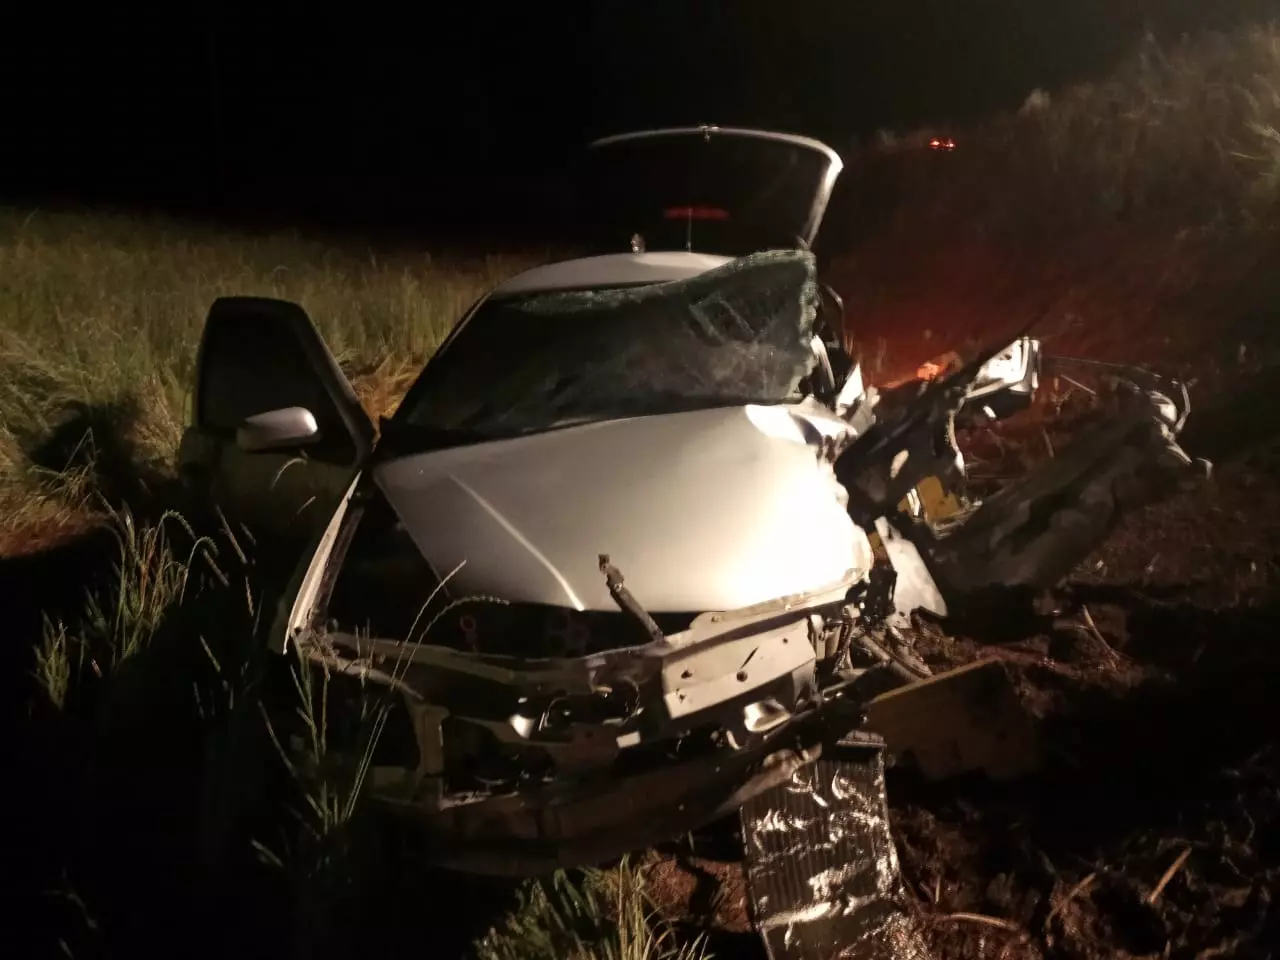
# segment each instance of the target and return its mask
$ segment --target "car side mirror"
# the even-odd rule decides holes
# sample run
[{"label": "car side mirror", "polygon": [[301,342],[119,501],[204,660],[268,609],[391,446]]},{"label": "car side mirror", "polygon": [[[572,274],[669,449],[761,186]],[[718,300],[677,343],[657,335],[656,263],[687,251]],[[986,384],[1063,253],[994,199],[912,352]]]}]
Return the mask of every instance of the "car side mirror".
[{"label": "car side mirror", "polygon": [[304,446],[319,439],[319,428],[313,413],[306,408],[294,406],[268,411],[248,417],[237,429],[236,440],[238,447],[247,452],[263,452]]}]

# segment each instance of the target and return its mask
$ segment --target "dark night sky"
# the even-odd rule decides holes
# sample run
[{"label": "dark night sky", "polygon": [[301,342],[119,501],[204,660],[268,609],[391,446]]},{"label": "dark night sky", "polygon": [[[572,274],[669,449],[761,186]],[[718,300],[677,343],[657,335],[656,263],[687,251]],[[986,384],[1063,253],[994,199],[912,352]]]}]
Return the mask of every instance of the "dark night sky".
[{"label": "dark night sky", "polygon": [[515,0],[392,7],[275,2],[242,9],[207,1],[196,8],[104,5],[90,12],[50,3],[35,7],[37,24],[5,15],[0,168],[0,193],[20,200],[104,200],[179,208],[250,207],[318,217],[501,221],[538,206],[525,200],[555,196],[544,187],[588,137],[632,127],[701,121],[763,125],[822,136],[839,149],[876,127],[959,120],[1018,103],[1034,85],[1051,86],[1105,69],[1150,22],[1173,34],[1213,16],[1224,23],[1245,14],[1280,14],[1277,0],[693,0]]}]

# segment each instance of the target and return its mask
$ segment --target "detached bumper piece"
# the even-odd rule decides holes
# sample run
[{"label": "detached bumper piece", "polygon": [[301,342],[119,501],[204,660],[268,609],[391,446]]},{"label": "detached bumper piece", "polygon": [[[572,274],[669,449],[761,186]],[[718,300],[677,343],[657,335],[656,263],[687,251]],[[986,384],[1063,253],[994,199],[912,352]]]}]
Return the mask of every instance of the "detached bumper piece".
[{"label": "detached bumper piece", "polygon": [[772,960],[933,960],[906,897],[890,830],[884,780],[883,743],[860,735],[824,752],[823,758],[796,771],[788,781],[749,800],[741,809],[751,914]]}]

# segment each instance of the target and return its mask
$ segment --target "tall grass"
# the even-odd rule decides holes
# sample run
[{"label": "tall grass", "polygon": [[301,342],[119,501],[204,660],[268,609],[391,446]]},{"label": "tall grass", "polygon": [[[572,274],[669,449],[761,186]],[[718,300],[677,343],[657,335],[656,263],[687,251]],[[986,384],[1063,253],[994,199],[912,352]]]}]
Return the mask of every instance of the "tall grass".
[{"label": "tall grass", "polygon": [[549,881],[531,881],[521,893],[519,906],[477,944],[477,960],[559,960],[568,956],[577,960],[703,960],[710,956],[702,938],[681,942],[657,912],[647,892],[644,868],[625,860],[613,870],[588,869],[577,881],[560,871]]},{"label": "tall grass", "polygon": [[[35,678],[50,702],[59,709],[66,707],[68,696],[87,680],[86,672],[101,680],[144,651],[185,599],[194,561],[213,545],[209,538],[197,537],[183,516],[170,510],[155,523],[139,524],[127,506],[116,509],[102,508],[118,550],[108,580],[96,589],[86,589],[83,617],[76,624],[45,618],[43,633],[36,651]],[[170,530],[175,525],[190,536],[190,546],[183,550],[175,549]]]},{"label": "tall grass", "polygon": [[11,524],[66,503],[32,461],[29,450],[54,431],[71,407],[120,410],[127,422],[110,425],[123,431],[133,457],[159,466],[171,462],[187,413],[199,337],[210,303],[222,295],[260,295],[294,300],[304,306],[372,413],[388,412],[419,367],[466,308],[488,287],[535,260],[491,256],[460,261],[419,253],[380,257],[354,249],[338,249],[291,234],[249,236],[157,220],[0,209],[0,503]]},{"label": "tall grass", "polygon": [[[832,222],[831,275],[845,298],[854,345],[871,376],[908,376],[922,362],[952,350],[965,353],[1032,324],[1051,350],[1125,362],[1157,363],[1186,377],[1203,377],[1228,359],[1218,347],[1269,334],[1255,319],[1269,312],[1275,286],[1270,261],[1280,233],[1280,25],[1257,25],[1228,33],[1204,34],[1169,43],[1147,36],[1113,71],[1088,83],[1031,92],[1021,107],[959,129],[923,129],[899,136],[885,134],[852,156],[844,177],[843,217]],[[929,149],[933,135],[954,137],[955,151]]]},{"label": "tall grass", "polygon": [[1013,239],[1050,239],[1064,232],[1121,226],[1156,226],[1181,230],[1269,228],[1276,225],[1280,201],[1280,24],[1258,24],[1227,33],[1202,34],[1165,45],[1150,35],[1107,77],[1055,91],[1033,90],[1020,110],[1000,114],[972,128],[955,131],[957,150],[944,154],[925,148],[933,130],[918,131],[902,136],[885,133],[852,163],[848,178],[865,183],[864,199],[871,210],[887,175],[895,179],[888,219],[876,218],[873,229],[890,227],[918,238],[978,232]]}]

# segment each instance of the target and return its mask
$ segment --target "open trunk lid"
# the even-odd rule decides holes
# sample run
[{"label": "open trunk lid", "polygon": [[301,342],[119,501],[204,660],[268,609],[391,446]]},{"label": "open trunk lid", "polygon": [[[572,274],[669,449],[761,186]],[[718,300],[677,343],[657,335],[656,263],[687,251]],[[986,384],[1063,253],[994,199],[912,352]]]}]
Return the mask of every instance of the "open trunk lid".
[{"label": "open trunk lid", "polygon": [[628,250],[636,237],[647,250],[688,250],[736,257],[765,249],[811,247],[819,229],[833,186],[844,164],[834,150],[816,140],[785,133],[705,126],[629,132],[592,142],[586,170],[586,212],[592,244],[601,252]]}]

